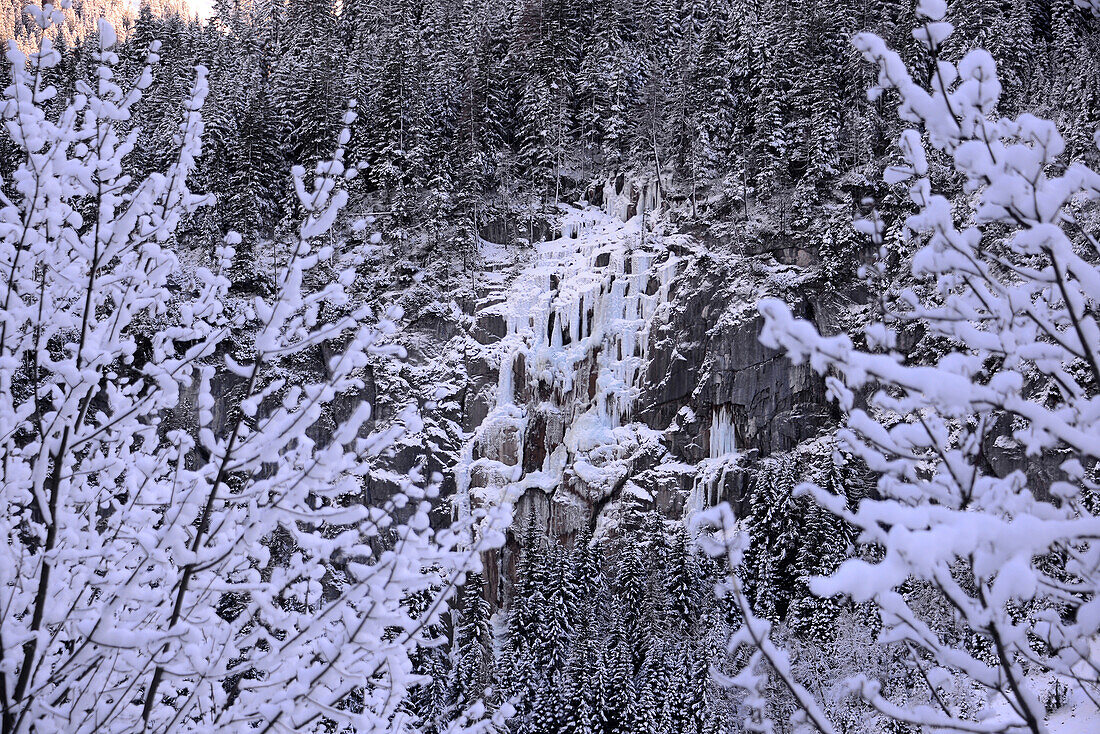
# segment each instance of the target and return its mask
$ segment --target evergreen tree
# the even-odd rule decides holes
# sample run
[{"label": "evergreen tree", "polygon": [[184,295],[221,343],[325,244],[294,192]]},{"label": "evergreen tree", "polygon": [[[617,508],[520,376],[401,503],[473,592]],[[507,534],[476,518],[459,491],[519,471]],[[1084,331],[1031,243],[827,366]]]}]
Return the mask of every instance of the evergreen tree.
[{"label": "evergreen tree", "polygon": [[597,638],[597,630],[582,627],[578,629],[578,635],[573,646],[563,693],[565,706],[561,730],[564,734],[596,734],[601,731],[598,713],[598,688],[594,683],[599,680],[599,668],[600,654]]},{"label": "evergreen tree", "polygon": [[666,575],[666,592],[670,602],[670,629],[672,635],[684,635],[690,629],[696,610],[692,593],[693,581],[698,571],[694,566],[687,533],[681,523],[677,523],[668,543],[668,553],[662,564]]},{"label": "evergreen tree", "polygon": [[282,48],[275,73],[277,90],[274,101],[280,113],[283,132],[286,142],[286,157],[295,165],[311,165],[330,152],[339,131],[346,103],[340,77],[332,73],[333,63],[342,56],[338,43],[336,16],[332,0],[287,0],[286,23],[279,39]]},{"label": "evergreen tree", "polygon": [[481,574],[471,574],[463,588],[462,603],[454,633],[454,658],[450,699],[458,713],[482,698],[490,683],[493,663],[493,645],[489,603],[484,596],[484,581]]},{"label": "evergreen tree", "polygon": [[633,730],[635,712],[634,689],[634,670],[633,657],[628,636],[621,616],[611,612],[613,617],[601,655],[598,695],[597,713],[600,734],[627,734]]},{"label": "evergreen tree", "polygon": [[624,38],[624,23],[622,5],[616,2],[597,3],[591,30],[584,43],[578,81],[578,133],[594,160],[600,160],[609,170],[615,170],[631,147],[632,137],[632,118],[639,101],[638,81],[641,62]]},{"label": "evergreen tree", "polygon": [[[448,681],[450,677],[450,665],[445,649],[439,645],[418,648],[412,658],[413,672],[419,679],[419,684],[414,687],[410,695],[402,704],[403,708],[417,723],[419,731],[425,734],[438,734],[444,726],[448,713]],[[425,613],[434,599],[430,592],[417,592],[406,601],[411,613],[414,619]],[[440,641],[444,630],[438,625],[432,625],[429,631],[430,637]]]},{"label": "evergreen tree", "polygon": [[630,666],[630,678],[640,670],[648,653],[651,633],[645,613],[647,609],[646,576],[641,560],[638,544],[629,540],[630,536],[626,536],[627,540],[621,545],[620,554],[621,562],[613,596],[617,610],[617,634],[621,635],[622,643],[629,652]]}]

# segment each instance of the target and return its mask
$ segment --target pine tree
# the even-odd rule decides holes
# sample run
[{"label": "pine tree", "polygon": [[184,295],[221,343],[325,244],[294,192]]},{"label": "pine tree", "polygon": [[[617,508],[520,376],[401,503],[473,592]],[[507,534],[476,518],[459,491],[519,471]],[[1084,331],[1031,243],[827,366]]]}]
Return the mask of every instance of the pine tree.
[{"label": "pine tree", "polygon": [[689,647],[687,661],[687,696],[685,701],[687,710],[687,728],[682,731],[700,734],[706,734],[713,730],[713,724],[709,716],[708,705],[710,683],[709,662],[705,651],[697,644],[692,643]]},{"label": "pine tree", "polygon": [[694,178],[702,177],[711,178],[716,170],[723,170],[732,149],[734,101],[730,86],[731,78],[730,57],[728,51],[728,18],[721,3],[714,0],[710,4],[704,17],[695,19],[702,26],[693,28],[696,45],[691,54],[692,63],[684,93],[687,107],[690,111],[688,124],[693,133],[687,145]]},{"label": "pine tree", "polygon": [[[414,687],[409,697],[402,704],[403,709],[417,722],[418,731],[428,734],[436,734],[441,731],[448,714],[448,680],[450,676],[449,660],[443,647],[436,645],[419,648],[411,658],[414,674],[420,678],[419,684]],[[430,592],[417,592],[406,601],[412,616],[416,618],[424,614],[433,600]],[[441,640],[444,632],[440,625],[432,625],[429,631],[430,638]]]},{"label": "pine tree", "polygon": [[462,604],[454,634],[454,658],[450,699],[458,713],[482,698],[490,683],[493,661],[493,645],[489,603],[484,596],[484,581],[481,574],[470,574],[463,589]]},{"label": "pine tree", "polygon": [[576,590],[574,597],[576,606],[571,612],[572,618],[580,620],[584,611],[594,609],[599,594],[604,584],[601,557],[598,545],[594,543],[590,527],[586,523],[578,530],[574,540],[572,565],[574,576],[573,586]]},{"label": "pine tree", "polygon": [[275,103],[280,113],[286,142],[286,157],[295,165],[311,165],[329,152],[338,134],[346,103],[339,77],[331,73],[334,61],[340,58],[335,10],[332,0],[287,0],[285,36],[280,39],[282,46],[275,74]]},{"label": "pine tree", "polygon": [[573,623],[569,612],[575,607],[571,558],[557,541],[553,541],[547,559],[546,569],[541,575],[545,588],[545,604],[540,617],[539,639],[540,647],[537,662],[539,669],[549,672],[560,672],[564,670],[568,659],[569,645],[573,630]]},{"label": "pine tree", "polygon": [[614,171],[631,146],[632,124],[631,118],[637,106],[639,97],[636,85],[641,64],[623,37],[624,21],[620,4],[616,2],[596,3],[591,31],[584,42],[578,80],[578,106],[577,123],[579,136],[594,160],[600,160],[607,170]]},{"label": "pine tree", "polygon": [[499,179],[500,156],[505,146],[503,127],[507,121],[505,106],[506,91],[501,62],[504,52],[506,33],[506,18],[500,3],[495,0],[467,0],[462,5],[459,26],[458,104],[454,147],[458,162],[455,174],[455,202],[460,241],[468,239],[471,243],[484,215],[484,209],[492,202]]},{"label": "pine tree", "polygon": [[193,41],[195,30],[186,24],[177,16],[159,18],[154,15],[149,5],[144,4],[135,24],[134,33],[124,52],[135,68],[145,56],[154,41],[160,44],[157,54],[161,60],[153,68],[153,82],[134,111],[133,126],[140,131],[133,158],[137,169],[143,173],[162,169],[178,150],[178,121],[182,113],[181,100],[186,98],[188,84],[192,76],[191,59],[195,53]]},{"label": "pine tree", "polygon": [[564,695],[565,707],[561,730],[563,734],[597,734],[600,730],[600,722],[597,709],[599,689],[596,684],[600,674],[598,666],[600,655],[598,641],[598,631],[587,627],[581,627],[573,645],[565,682]]},{"label": "pine tree", "polygon": [[658,732],[661,725],[661,700],[667,693],[667,681],[662,649],[654,647],[650,651],[643,668],[635,678],[633,696],[635,703],[632,719],[635,732]]},{"label": "pine tree", "polygon": [[619,553],[621,564],[615,583],[614,599],[617,609],[617,622],[620,628],[617,632],[622,635],[623,644],[630,653],[630,678],[641,669],[647,655],[652,631],[647,616],[646,576],[641,562],[640,551],[636,542],[631,542],[631,535],[624,537]]},{"label": "pine tree", "polygon": [[524,536],[524,544],[516,569],[516,576],[511,595],[511,605],[508,611],[508,633],[500,677],[506,697],[519,696],[515,720],[518,731],[530,731],[521,727],[529,725],[532,711],[536,703],[535,695],[541,681],[536,663],[540,618],[544,605],[543,589],[546,580],[542,575],[542,556],[544,552],[539,541],[539,536],[532,516]]},{"label": "pine tree", "polygon": [[518,5],[506,60],[510,82],[515,95],[515,148],[525,172],[524,178],[534,182],[534,192],[545,199],[558,193],[560,175],[570,141],[570,111],[575,82],[576,44],[572,31],[574,27],[572,3],[567,0],[525,0]]},{"label": "pine tree", "polygon": [[760,60],[760,71],[755,77],[753,95],[756,99],[752,159],[755,187],[766,198],[789,184],[788,156],[793,144],[790,112],[794,107],[795,73],[800,58],[798,47],[799,38],[786,16],[779,16],[776,8],[770,8],[769,14],[761,17],[761,30],[754,36],[752,54]]},{"label": "pine tree", "polygon": [[677,53],[680,42],[677,6],[675,0],[658,0],[648,4],[641,14],[639,67],[641,72],[641,81],[639,85],[634,144],[640,159],[647,162],[654,174],[667,172],[657,170],[664,150],[669,144],[666,124],[675,89],[675,74],[677,66]]},{"label": "pine tree", "polygon": [[688,675],[689,668],[686,651],[688,640],[672,638],[664,654],[666,679],[661,718],[667,732],[687,732],[691,730],[692,721],[690,681]]},{"label": "pine tree", "polygon": [[602,650],[598,683],[598,694],[597,715],[601,734],[627,734],[633,731],[634,709],[633,690],[634,672],[633,657],[628,636],[621,617],[617,616],[612,619],[608,635]]},{"label": "pine tree", "polygon": [[670,604],[670,629],[672,635],[684,635],[690,629],[696,611],[692,594],[693,580],[697,573],[689,547],[689,539],[682,524],[678,522],[668,542],[668,553],[662,564],[666,577],[666,591]]}]

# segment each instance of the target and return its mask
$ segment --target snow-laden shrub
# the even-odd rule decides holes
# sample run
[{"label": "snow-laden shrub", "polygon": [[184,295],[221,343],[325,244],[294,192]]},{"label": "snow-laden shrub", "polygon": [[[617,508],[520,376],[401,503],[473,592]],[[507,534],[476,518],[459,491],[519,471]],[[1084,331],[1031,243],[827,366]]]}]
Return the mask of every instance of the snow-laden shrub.
[{"label": "snow-laden shrub", "polygon": [[[972,732],[1045,732],[1044,690],[1052,677],[1069,687],[1082,709],[1096,709],[1100,687],[1100,555],[1095,470],[1100,448],[1100,242],[1075,220],[1073,211],[1100,196],[1100,176],[1082,164],[1060,161],[1064,141],[1052,123],[1025,113],[1011,120],[995,116],[1000,90],[993,59],[982,49],[970,51],[956,65],[940,57],[939,50],[952,31],[943,0],[924,0],[917,9],[926,22],[913,33],[931,57],[928,87],[914,80],[899,55],[871,33],[855,36],[855,45],[879,70],[873,97],[892,89],[903,120],[915,126],[900,135],[905,164],[887,170],[888,183],[906,182],[916,211],[905,224],[924,243],[911,260],[914,277],[931,287],[896,294],[901,307],[865,329],[870,351],[859,351],[848,336],[824,337],[775,299],[762,301],[763,341],[826,374],[829,390],[847,416],[841,437],[846,448],[880,476],[876,495],[851,509],[842,498],[817,487],[805,488],[817,502],[861,531],[860,541],[881,550],[872,557],[848,559],[833,576],[817,579],[811,589],[823,598],[839,594],[875,606],[883,624],[880,644],[903,645],[922,684],[907,701],[885,696],[882,682],[867,674],[850,682],[852,689],[884,718],[933,730]],[[735,681],[757,698],[751,727],[760,732],[771,726],[760,693],[769,666],[798,700],[800,720],[825,733],[840,730],[820,701],[793,676],[787,653],[770,639],[768,625],[754,617],[735,576],[723,588],[737,600],[747,624],[733,642],[757,650]],[[957,226],[950,200],[931,191],[928,155],[944,156],[967,182],[972,215]],[[953,346],[933,363],[912,363],[897,351],[896,327],[914,324]],[[996,471],[990,457],[995,450],[1057,467],[1055,480],[1038,485],[1021,470]],[[705,520],[725,533],[708,539],[712,551],[740,560],[738,532],[728,510],[718,509]],[[933,623],[904,588],[915,584],[936,594],[966,633]],[[987,703],[974,712],[964,697],[944,694],[961,686],[978,689]],[[881,236],[881,222],[873,220],[858,225],[869,235]]]},{"label": "snow-laden shrub", "polygon": [[[369,430],[370,406],[361,400],[363,367],[394,325],[353,302],[357,256],[323,239],[346,200],[345,127],[336,156],[294,176],[305,219],[276,275],[272,295],[231,306],[227,274],[239,236],[228,235],[208,267],[183,264],[170,247],[177,224],[209,201],[189,191],[187,181],[200,154],[206,71],[199,67],[168,169],[139,179],[131,175],[128,161],[137,133],[121,133],[152,78],[155,44],[135,85],[125,90],[115,80],[115,33],[100,22],[95,74],[54,117],[44,111],[56,91],[44,81],[60,57],[49,40],[62,12],[50,4],[28,8],[40,28],[38,51],[28,57],[9,44],[12,84],[3,94],[4,126],[23,157],[0,194],[0,654],[0,704],[4,732],[407,730],[400,705],[415,682],[409,657],[436,624],[466,572],[479,569],[480,547],[497,539],[492,522],[476,544],[465,526],[433,529],[428,518],[437,482],[407,476],[385,504],[347,500],[362,495],[372,460],[418,418],[407,411],[392,428]],[[324,355],[320,378],[289,380],[279,366],[311,352]],[[464,720],[481,721],[484,713],[476,706]],[[408,598],[427,599],[414,614]]]}]

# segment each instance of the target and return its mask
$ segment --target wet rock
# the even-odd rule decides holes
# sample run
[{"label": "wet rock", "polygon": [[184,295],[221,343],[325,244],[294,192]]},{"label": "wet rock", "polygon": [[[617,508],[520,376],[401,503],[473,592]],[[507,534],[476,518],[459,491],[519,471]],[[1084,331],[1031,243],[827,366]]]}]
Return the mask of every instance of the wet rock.
[{"label": "wet rock", "polygon": [[524,439],[523,466],[524,473],[530,473],[541,469],[547,455],[546,446],[546,436],[547,418],[545,413],[538,412],[529,421]]},{"label": "wet rock", "polygon": [[513,399],[516,403],[521,404],[525,403],[531,399],[532,390],[527,381],[526,364],[526,356],[522,353],[518,353],[515,357],[512,366],[512,371]]},{"label": "wet rock", "polygon": [[470,476],[470,488],[483,488],[489,486],[490,472],[483,464],[477,464],[471,469]]},{"label": "wet rock", "polygon": [[515,424],[507,423],[501,425],[493,423],[480,435],[476,445],[479,456],[509,466],[513,466],[519,463],[521,448],[521,439],[518,428]]},{"label": "wet rock", "polygon": [[408,329],[419,332],[440,342],[446,342],[455,336],[459,329],[458,323],[452,318],[440,314],[428,313],[415,319],[409,324]]},{"label": "wet rock", "polygon": [[468,380],[462,401],[463,407],[462,424],[464,431],[472,431],[479,427],[488,414],[497,382],[495,369],[490,364],[484,356],[477,353],[472,353],[467,357],[466,366]]},{"label": "wet rock", "polygon": [[510,228],[508,220],[502,219],[496,219],[482,226],[479,230],[479,237],[484,240],[495,244],[502,245],[507,244],[512,241],[514,230],[514,226]]}]

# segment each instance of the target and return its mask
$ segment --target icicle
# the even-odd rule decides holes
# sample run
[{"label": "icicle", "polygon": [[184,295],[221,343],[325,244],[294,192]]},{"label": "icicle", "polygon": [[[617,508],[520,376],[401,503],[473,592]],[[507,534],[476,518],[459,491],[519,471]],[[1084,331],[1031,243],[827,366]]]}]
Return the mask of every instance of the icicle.
[{"label": "icicle", "polygon": [[499,369],[497,399],[497,406],[511,405],[514,404],[514,387],[513,383],[514,371],[514,362],[516,355],[516,351],[509,351],[502,361]]},{"label": "icicle", "polygon": [[709,458],[720,458],[736,454],[736,448],[735,435],[731,412],[728,406],[722,405],[714,409],[710,431],[710,441]]},{"label": "icicle", "polygon": [[[632,422],[648,349],[650,323],[667,300],[677,267],[674,256],[636,247],[642,235],[647,247],[659,244],[659,235],[643,235],[644,224],[637,218],[625,221],[631,206],[631,183],[625,180],[617,194],[614,179],[605,183],[604,214],[594,208],[566,211],[558,225],[558,239],[534,244],[527,268],[518,273],[504,292],[503,274],[499,279],[507,330],[505,338],[491,347],[500,363],[496,398],[475,440],[494,457],[507,459],[505,464],[465,450],[455,474],[461,477],[460,491],[483,498],[489,489],[503,497],[519,496],[530,487],[552,492],[566,491],[562,479],[565,468],[582,464],[596,482],[604,466],[622,460],[637,446],[638,433],[650,430]],[[516,354],[524,354],[525,379],[536,386],[534,399],[562,421],[554,428],[565,433],[539,468],[524,475],[521,442],[529,406],[518,403],[515,369]],[[651,210],[659,199],[659,188],[648,183],[636,191],[639,209]],[[689,502],[702,507],[710,500],[710,482],[699,481]],[[604,258],[607,264],[597,269],[595,263]],[[469,499],[456,505],[470,507]]]}]

